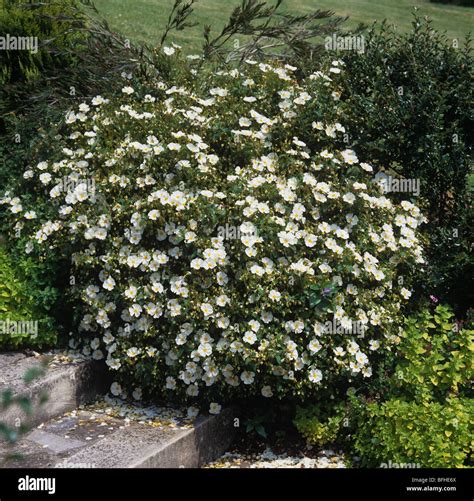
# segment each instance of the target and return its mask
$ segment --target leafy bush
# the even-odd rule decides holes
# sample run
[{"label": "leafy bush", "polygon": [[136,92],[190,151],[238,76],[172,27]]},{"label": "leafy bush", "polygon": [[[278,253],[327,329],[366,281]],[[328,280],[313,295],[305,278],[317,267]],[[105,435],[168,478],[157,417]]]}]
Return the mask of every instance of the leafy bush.
[{"label": "leafy bush", "polygon": [[[428,219],[425,231],[430,240],[427,249],[428,273],[419,280],[424,295],[434,294],[457,308],[459,314],[463,314],[474,303],[473,290],[464,278],[473,274],[474,267],[471,248],[472,236],[472,195],[468,189],[473,139],[471,132],[474,127],[472,113],[473,88],[471,83],[474,66],[469,41],[451,40],[433,30],[429,21],[415,17],[411,33],[401,35],[386,25],[371,28],[365,36],[365,52],[348,51],[340,55],[346,64],[346,71],[340,75],[342,109],[350,144],[368,161],[373,163],[376,170],[381,170],[396,178],[420,180],[419,204],[424,210]],[[391,198],[397,198],[398,193],[390,193]]]},{"label": "leafy bush", "polygon": [[[0,349],[12,348],[16,349],[24,347],[34,348],[52,346],[56,340],[53,319],[46,313],[56,298],[55,291],[48,283],[41,279],[41,265],[31,258],[14,262],[7,253],[4,247],[0,244]],[[30,276],[30,281],[25,277]]]},{"label": "leafy bush", "polygon": [[388,465],[395,463],[409,465],[413,467],[448,468],[458,468],[468,464],[474,447],[473,439],[474,401],[470,399],[450,398],[443,404],[437,402],[421,403],[392,399],[382,403],[362,403],[355,401],[354,411],[356,433],[354,439],[354,450],[362,459],[362,466],[373,467],[381,467],[384,463]]},{"label": "leafy bush", "polygon": [[[160,81],[152,97],[124,86],[122,99],[108,101],[99,96],[68,115],[60,155],[53,155],[24,172],[28,195],[9,193],[1,200],[16,221],[14,228],[29,240],[29,251],[57,248],[73,262],[70,296],[75,305],[85,352],[101,359],[106,353],[108,366],[118,371],[119,381],[140,391],[164,393],[185,400],[223,400],[262,393],[265,397],[312,394],[336,381],[371,376],[371,352],[383,352],[398,341],[398,327],[393,321],[410,291],[396,281],[402,273],[409,279],[410,264],[423,262],[416,231],[422,218],[417,207],[410,203],[392,204],[372,181],[371,166],[359,161],[354,151],[340,148],[344,126],[325,117],[324,105],[338,98],[330,77],[343,67],[337,60],[325,73],[316,73],[298,84],[291,68],[248,64],[242,71],[198,72],[183,63],[181,80]],[[163,49],[174,58],[175,46]],[[119,384],[113,385],[114,393],[122,392]]]},{"label": "leafy bush", "polygon": [[[81,42],[82,33],[74,28],[85,19],[75,8],[75,2],[70,0],[47,0],[41,3],[27,3],[17,0],[0,0],[0,32],[10,40],[21,39],[15,44],[8,44],[0,53],[0,83],[3,87],[18,83],[29,84],[41,78],[42,73],[51,71],[52,68],[62,68],[72,64],[72,51],[66,53],[62,48],[67,47],[74,48]],[[54,54],[50,49],[49,44],[54,44],[55,49]],[[25,47],[19,47],[22,38],[25,43]]]},{"label": "leafy bush", "polygon": [[470,383],[474,378],[474,361],[473,330],[459,325],[454,321],[452,311],[447,307],[439,305],[432,314],[426,309],[406,320],[397,355],[397,364],[393,380],[395,384],[391,392],[419,402],[433,400],[443,402],[448,396],[467,395],[470,388]]},{"label": "leafy bush", "polygon": [[[24,2],[20,0],[0,0],[0,33],[10,40],[15,36],[29,41],[26,50],[17,50],[7,42],[6,50],[0,50],[0,108],[1,114],[0,133],[7,131],[4,119],[26,113],[41,123],[42,113],[48,105],[55,107],[68,106],[84,96],[92,96],[106,89],[112,92],[121,73],[130,72],[143,62],[142,49],[136,47],[123,37],[110,31],[106,22],[89,15],[89,11],[95,9],[90,0],[46,0],[42,2]],[[141,74],[138,67],[137,74]]]},{"label": "leafy bush", "polygon": [[308,443],[322,447],[334,444],[335,442],[344,440],[344,428],[348,426],[348,419],[346,415],[346,406],[340,403],[336,405],[328,405],[326,401],[326,404],[312,405],[305,407],[298,407],[294,423],[299,433],[306,439]]},{"label": "leafy bush", "polygon": [[390,376],[386,378],[384,391],[357,397],[352,395],[350,399],[351,430],[354,450],[360,455],[364,466],[378,466],[387,462],[418,464],[423,467],[459,467],[470,462],[473,448],[472,437],[474,414],[471,382],[473,378],[474,362],[473,330],[459,327],[453,320],[452,310],[443,306],[438,306],[433,313],[423,311],[407,319],[395,359],[395,365]]}]

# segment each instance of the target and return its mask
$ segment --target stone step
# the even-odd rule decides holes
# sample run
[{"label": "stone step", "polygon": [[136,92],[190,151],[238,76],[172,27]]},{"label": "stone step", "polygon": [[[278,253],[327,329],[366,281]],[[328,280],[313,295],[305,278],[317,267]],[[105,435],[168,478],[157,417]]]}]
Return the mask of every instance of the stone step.
[{"label": "stone step", "polygon": [[184,412],[167,408],[163,408],[151,418],[145,413],[142,418],[126,418],[127,414],[111,413],[105,402],[86,406],[49,421],[31,431],[18,443],[12,447],[0,442],[0,457],[13,457],[3,462],[2,467],[20,468],[196,468],[217,458],[225,452],[233,440],[235,411],[227,409],[217,416],[201,416],[193,421],[184,417]]},{"label": "stone step", "polygon": [[[5,390],[10,389],[15,396],[25,395],[31,398],[35,410],[31,417],[27,415],[21,407],[13,405],[4,410],[0,409],[0,422],[10,426],[18,426],[22,423],[32,427],[75,408],[82,404],[92,401],[99,395],[107,391],[110,383],[104,363],[78,358],[73,358],[57,354],[45,355],[29,355],[22,353],[2,353],[0,357],[0,394]],[[45,367],[45,374],[26,385],[23,379],[24,375],[29,369],[42,367],[43,363]],[[46,395],[47,399],[46,404],[38,405],[42,395]]]}]

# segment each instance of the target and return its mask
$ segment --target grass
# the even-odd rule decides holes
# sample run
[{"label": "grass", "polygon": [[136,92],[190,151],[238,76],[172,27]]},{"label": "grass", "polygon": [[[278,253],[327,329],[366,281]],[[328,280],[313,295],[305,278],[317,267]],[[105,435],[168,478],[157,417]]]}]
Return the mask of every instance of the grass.
[{"label": "grass", "polygon": [[[331,10],[338,15],[349,16],[346,27],[351,28],[361,23],[370,24],[375,20],[380,21],[386,19],[401,32],[410,31],[413,5],[418,7],[421,14],[432,19],[434,28],[446,32],[450,38],[462,40],[474,25],[474,8],[432,3],[426,0],[286,0],[283,5],[294,14],[305,13],[318,9]],[[113,29],[122,33],[135,42],[145,42],[151,45],[157,45],[174,0],[94,0],[97,8]],[[191,50],[202,45],[202,29],[205,24],[211,24],[215,33],[224,25],[234,7],[241,4],[241,0],[198,0],[192,19],[200,24],[182,32],[172,32],[169,40],[182,44],[184,48]]]}]

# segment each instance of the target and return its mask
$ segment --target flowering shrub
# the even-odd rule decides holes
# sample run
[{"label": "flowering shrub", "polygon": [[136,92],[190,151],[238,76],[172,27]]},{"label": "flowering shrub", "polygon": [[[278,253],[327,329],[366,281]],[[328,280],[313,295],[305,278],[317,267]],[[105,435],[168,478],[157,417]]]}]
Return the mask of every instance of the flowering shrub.
[{"label": "flowering shrub", "polygon": [[[266,397],[307,396],[338,381],[370,377],[376,353],[387,350],[400,339],[394,318],[411,291],[407,287],[409,266],[424,261],[416,230],[423,217],[412,202],[392,203],[372,179],[372,169],[344,144],[344,128],[337,116],[325,115],[325,104],[339,100],[331,76],[344,70],[341,62],[335,60],[330,68],[298,82],[295,67],[275,67],[248,61],[244,69],[206,74],[182,63],[171,46],[165,55],[186,67],[180,82],[160,81],[149,95],[126,86],[119,101],[98,96],[67,116],[61,157],[46,159],[24,172],[29,196],[7,193],[1,200],[15,219],[14,230],[31,237],[27,249],[33,253],[52,247],[72,256],[71,296],[77,305],[80,341],[84,353],[105,361],[118,375],[111,392],[121,395],[129,388],[135,396],[161,392],[182,400],[211,402],[210,412],[219,413],[221,403],[234,396],[262,395]],[[42,210],[35,210],[35,196]]]}]

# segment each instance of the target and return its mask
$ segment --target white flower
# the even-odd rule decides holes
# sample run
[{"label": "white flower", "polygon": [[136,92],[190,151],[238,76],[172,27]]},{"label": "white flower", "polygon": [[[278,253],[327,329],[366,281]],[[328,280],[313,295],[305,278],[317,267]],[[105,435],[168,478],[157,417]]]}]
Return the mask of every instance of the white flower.
[{"label": "white flower", "polygon": [[129,299],[134,299],[136,296],[138,291],[137,287],[133,286],[129,286],[124,292],[125,297]]},{"label": "white flower", "polygon": [[127,94],[129,95],[134,93],[134,89],[133,88],[129,86],[126,86],[122,88],[122,93]]},{"label": "white flower", "polygon": [[110,101],[107,101],[109,100],[103,98],[99,95],[92,99],[92,104],[95,106],[101,106],[99,105],[104,104]]},{"label": "white flower", "polygon": [[259,276],[263,276],[265,273],[265,269],[258,265],[253,265],[252,267],[251,265],[250,271],[251,273],[256,275]]},{"label": "white flower", "polygon": [[230,300],[228,296],[224,294],[217,297],[216,302],[217,305],[223,307],[230,302]]},{"label": "white flower", "polygon": [[197,236],[195,232],[189,231],[190,232],[186,232],[185,237],[185,242],[187,243],[191,243],[197,240]]},{"label": "white flower", "polygon": [[186,391],[187,394],[192,397],[197,397],[199,393],[199,388],[197,384],[192,384],[190,385],[189,385]]},{"label": "white flower", "polygon": [[223,286],[227,284],[229,279],[228,278],[227,274],[224,272],[218,272],[216,275],[216,277],[218,285]]},{"label": "white flower", "polygon": [[45,185],[49,184],[52,178],[51,174],[47,173],[42,173],[39,177],[40,181]]},{"label": "white flower", "polygon": [[170,56],[174,54],[175,53],[175,49],[172,47],[164,46],[163,49],[163,53],[164,51],[165,55]]},{"label": "white flower", "polygon": [[343,151],[342,150],[341,154],[345,162],[350,165],[354,164],[358,162],[358,159],[354,151],[349,149],[347,149]]},{"label": "white flower", "polygon": [[248,371],[243,371],[240,377],[244,384],[248,385],[253,383],[254,382],[255,374],[254,372]]},{"label": "white flower", "polygon": [[132,397],[136,400],[141,400],[142,398],[142,390],[139,388],[135,388],[132,394]]},{"label": "white flower", "polygon": [[357,362],[362,365],[364,365],[368,363],[368,357],[363,353],[359,351],[356,355],[355,357]]},{"label": "white flower", "polygon": [[92,354],[92,358],[95,360],[102,360],[104,357],[103,352],[100,350],[94,350]]},{"label": "white flower", "polygon": [[210,89],[210,95],[216,95],[222,97],[224,97],[228,95],[228,90],[223,88],[214,88]]},{"label": "white flower", "polygon": [[263,397],[270,398],[273,396],[273,392],[271,387],[267,385],[267,386],[262,387],[261,393]]},{"label": "white flower", "polygon": [[308,347],[310,351],[314,353],[318,352],[321,348],[322,347],[320,342],[316,339],[312,339],[308,346]]},{"label": "white flower", "polygon": [[410,298],[412,294],[409,290],[405,288],[401,288],[400,293],[405,299],[409,299]]},{"label": "white flower", "polygon": [[24,214],[24,218],[29,220],[36,219],[37,216],[35,211],[28,211]]},{"label": "white flower", "polygon": [[250,126],[252,122],[247,118],[243,117],[239,119],[239,125],[242,127],[248,127]]},{"label": "white flower", "polygon": [[369,346],[370,350],[375,351],[379,349],[380,347],[380,341],[378,340],[372,340],[369,342]]},{"label": "white flower", "polygon": [[130,358],[134,358],[139,354],[139,350],[136,347],[132,347],[128,349],[126,353]]},{"label": "white flower", "polygon": [[198,416],[199,412],[199,409],[193,406],[189,406],[187,410],[187,417],[191,419],[192,419]]},{"label": "white flower", "polygon": [[176,388],[176,380],[172,377],[168,376],[166,379],[166,389],[173,390]]},{"label": "white flower", "polygon": [[347,293],[352,295],[356,295],[358,294],[358,290],[356,286],[352,284],[348,284],[346,288]]},{"label": "white flower", "polygon": [[71,124],[77,121],[75,120],[77,119],[75,113],[71,111],[66,114],[66,122],[67,124]]},{"label": "white flower", "polygon": [[348,203],[352,205],[356,198],[354,194],[349,192],[350,193],[346,193],[343,197],[343,200]]},{"label": "white flower", "polygon": [[322,373],[320,370],[316,369],[311,369],[309,373],[309,380],[313,383],[317,383],[321,381],[322,379]]},{"label": "white flower", "polygon": [[208,303],[202,303],[200,308],[202,312],[203,312],[205,316],[208,316],[212,315],[214,311],[212,305]]},{"label": "white flower", "polygon": [[311,248],[314,247],[317,241],[317,237],[315,235],[311,234],[307,234],[304,239],[305,243],[306,246]]},{"label": "white flower", "polygon": [[148,218],[153,221],[156,221],[160,215],[160,213],[158,210],[154,209],[148,212]]},{"label": "white flower", "polygon": [[251,345],[252,345],[256,342],[257,338],[256,334],[252,331],[247,331],[243,337],[243,340],[247,343]]},{"label": "white flower", "polygon": [[342,347],[336,347],[334,350],[335,355],[339,357],[340,357],[344,356],[346,352],[344,350]]},{"label": "white flower", "polygon": [[103,283],[103,288],[110,291],[113,290],[116,284],[115,280],[112,277],[108,277]]},{"label": "white flower", "polygon": [[114,381],[111,385],[110,390],[111,393],[116,396],[120,396],[122,392],[122,389],[119,383],[115,382]]},{"label": "white flower", "polygon": [[132,268],[137,268],[142,263],[142,259],[139,257],[135,255],[130,255],[129,257],[128,255],[127,262],[128,266]]},{"label": "white flower", "polygon": [[319,268],[322,273],[328,273],[332,272],[332,268],[326,263],[321,263],[323,264],[319,265]]},{"label": "white flower", "polygon": [[106,361],[106,363],[110,368],[114,370],[118,370],[121,366],[121,362],[117,359],[112,358],[108,358]]},{"label": "white flower", "polygon": [[216,415],[220,414],[222,406],[217,403],[213,402],[210,404],[209,413],[210,414]]},{"label": "white flower", "polygon": [[281,294],[279,291],[275,290],[271,290],[268,295],[269,299],[275,302],[279,302],[281,298]]},{"label": "white flower", "polygon": [[204,343],[200,344],[197,351],[198,353],[201,357],[207,357],[211,355],[212,353],[212,345],[209,343]]}]

